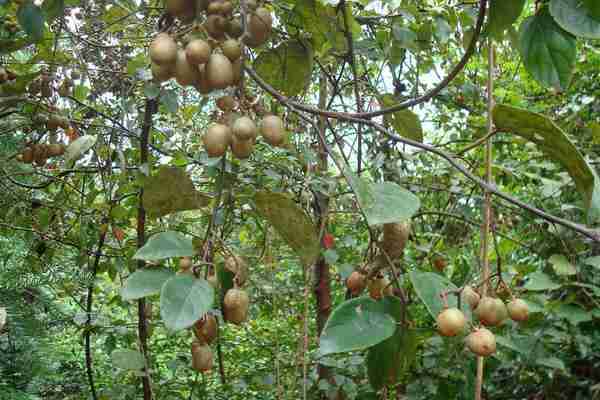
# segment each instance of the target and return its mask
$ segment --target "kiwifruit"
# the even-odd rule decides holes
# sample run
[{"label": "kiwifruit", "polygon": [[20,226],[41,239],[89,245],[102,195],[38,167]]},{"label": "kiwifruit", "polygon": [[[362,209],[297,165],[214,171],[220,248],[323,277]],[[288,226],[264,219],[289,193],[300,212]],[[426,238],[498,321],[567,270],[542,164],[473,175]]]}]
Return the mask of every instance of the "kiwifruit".
[{"label": "kiwifruit", "polygon": [[259,7],[252,13],[248,19],[247,26],[248,36],[244,39],[244,43],[250,47],[257,47],[265,43],[268,39],[271,33],[273,20],[270,11],[263,7]]},{"label": "kiwifruit", "polygon": [[217,321],[214,315],[207,313],[199,320],[193,325],[193,331],[198,341],[203,344],[210,344],[216,339],[218,332]]},{"label": "kiwifruit", "polygon": [[441,256],[437,256],[433,258],[432,263],[434,267],[437,271],[442,272],[444,271],[447,265],[447,261],[442,257]]},{"label": "kiwifruit", "polygon": [[191,268],[193,264],[191,257],[186,256],[179,258],[179,267],[182,269],[186,269],[186,270]]},{"label": "kiwifruit", "polygon": [[476,329],[471,333],[467,337],[465,341],[467,346],[471,351],[477,355],[482,356],[488,356],[496,352],[496,342],[494,334],[486,328],[481,327]]},{"label": "kiwifruit", "polygon": [[346,286],[350,291],[353,296],[357,296],[361,294],[365,288],[367,283],[367,279],[365,275],[359,271],[353,271],[347,279],[346,282]]},{"label": "kiwifruit", "polygon": [[191,64],[187,61],[186,52],[183,50],[179,50],[177,56],[174,73],[176,81],[182,86],[191,86],[196,84],[199,78],[199,71],[197,66]]},{"label": "kiwifruit", "polygon": [[461,293],[461,297],[462,301],[468,304],[472,310],[476,308],[480,300],[480,296],[477,292],[473,290],[471,286],[465,286],[462,291]]},{"label": "kiwifruit", "polygon": [[33,149],[30,147],[26,147],[23,151],[21,155],[22,155],[22,162],[31,164],[33,162],[34,158]]},{"label": "kiwifruit", "polygon": [[66,146],[62,144],[49,144],[48,147],[48,156],[51,157],[55,157],[60,156],[64,154],[66,149]]},{"label": "kiwifruit", "polygon": [[176,17],[184,18],[189,17],[194,15],[195,9],[195,5],[193,0],[166,0],[165,2],[166,10],[168,13]]},{"label": "kiwifruit", "polygon": [[240,83],[242,75],[242,61],[240,57],[239,59],[238,59],[232,63],[232,72],[233,76],[232,85],[237,85]]},{"label": "kiwifruit", "polygon": [[219,1],[212,1],[208,4],[207,11],[206,9],[207,14],[221,14],[222,12],[222,5],[223,3]]},{"label": "kiwifruit", "polygon": [[402,257],[405,248],[410,234],[410,224],[407,220],[406,222],[394,223],[388,223],[384,224],[383,235],[382,248],[392,260],[396,260]]},{"label": "kiwifruit", "polygon": [[233,13],[234,7],[233,3],[230,1],[226,1],[222,3],[221,8],[221,14],[225,16],[229,16]]},{"label": "kiwifruit", "polygon": [[220,157],[224,155],[232,139],[231,129],[226,125],[215,123],[208,128],[206,133],[203,137],[204,146],[210,158],[211,157]]},{"label": "kiwifruit", "polygon": [[220,41],[225,38],[225,32],[227,29],[228,23],[225,17],[219,14],[212,14],[208,16],[208,17],[205,23],[205,28],[209,35],[216,40]]},{"label": "kiwifruit", "polygon": [[155,37],[150,45],[149,52],[150,58],[153,63],[161,65],[170,64],[174,64],[176,61],[178,52],[177,45],[174,39],[167,33],[162,32],[164,33],[160,33]]},{"label": "kiwifruit", "polygon": [[506,317],[506,308],[502,300],[495,298],[485,296],[481,298],[477,307],[474,311],[475,315],[477,316],[481,323],[487,326],[497,326],[501,324]]},{"label": "kiwifruit", "polygon": [[192,367],[195,371],[203,373],[208,371],[212,369],[213,365],[213,354],[211,348],[207,344],[203,344],[195,339],[192,344],[191,350],[192,356]]},{"label": "kiwifruit", "polygon": [[247,294],[243,289],[233,288],[228,290],[224,298],[224,319],[229,322],[236,324],[240,324],[246,320],[249,306],[249,298]]},{"label": "kiwifruit", "polygon": [[17,77],[16,73],[10,70],[6,70],[7,78],[8,81],[12,81],[17,79]]},{"label": "kiwifruit", "polygon": [[211,85],[206,76],[206,66],[207,65],[203,64],[198,67],[198,79],[195,86],[197,90],[198,90],[200,94],[206,94],[210,93],[213,89]]},{"label": "kiwifruit", "polygon": [[[236,282],[239,286],[243,286],[247,279],[248,273],[248,265],[246,260],[241,256],[232,254],[225,259],[224,263],[224,267],[229,271],[235,274],[235,278]],[[232,144],[235,139],[232,138]]]},{"label": "kiwifruit", "polygon": [[151,64],[151,69],[152,75],[155,80],[159,82],[164,82],[174,77],[174,64],[165,64],[161,65],[153,62]]},{"label": "kiwifruit", "polygon": [[522,300],[517,298],[513,298],[507,305],[508,314],[512,320],[520,322],[525,321],[528,319],[529,314],[528,310],[528,306],[526,302]]},{"label": "kiwifruit", "polygon": [[2,67],[0,67],[0,85],[8,80],[8,74],[6,70]]},{"label": "kiwifruit", "polygon": [[257,129],[256,125],[252,119],[246,116],[243,116],[236,119],[233,124],[232,128],[232,132],[235,137],[240,140],[244,141],[248,140],[255,139],[257,135]]},{"label": "kiwifruit", "polygon": [[253,151],[255,143],[255,139],[242,140],[238,138],[234,135],[232,138],[231,148],[232,152],[236,158],[241,159],[245,159],[249,158]]},{"label": "kiwifruit", "polygon": [[266,142],[273,146],[279,146],[284,142],[285,138],[285,132],[283,122],[279,116],[273,115],[268,115],[263,118],[261,124],[261,133]]},{"label": "kiwifruit", "polygon": [[218,288],[219,286],[219,282],[216,274],[214,272],[208,274],[206,279],[209,284],[214,288]]},{"label": "kiwifruit", "polygon": [[466,325],[466,319],[464,315],[461,311],[456,308],[446,308],[436,318],[438,331],[442,336],[452,337],[450,336],[455,336],[463,331]]},{"label": "kiwifruit", "polygon": [[33,145],[33,156],[35,164],[39,166],[43,166],[45,165],[48,158],[48,149],[46,145],[42,144],[35,144],[37,145]]},{"label": "kiwifruit", "polygon": [[235,106],[235,101],[233,97],[228,95],[220,97],[216,100],[216,104],[219,109],[224,112],[228,112],[232,110]]},{"label": "kiwifruit", "polygon": [[201,39],[194,39],[188,43],[185,49],[187,60],[190,64],[195,65],[205,64],[208,60],[211,53],[211,48],[209,44],[205,41]]},{"label": "kiwifruit", "polygon": [[383,296],[388,296],[393,294],[393,290],[388,279],[385,277],[376,277],[368,282],[367,286],[369,293],[370,297],[376,300],[383,298]]},{"label": "kiwifruit", "polygon": [[229,60],[233,62],[241,57],[242,52],[242,48],[240,42],[235,39],[228,39],[223,42],[221,46],[223,53]]},{"label": "kiwifruit", "polygon": [[244,32],[243,29],[241,20],[238,18],[233,18],[229,23],[227,32],[229,36],[235,39],[241,37]]},{"label": "kiwifruit", "polygon": [[251,11],[256,10],[258,6],[258,4],[257,0],[246,0],[246,7]]},{"label": "kiwifruit", "polygon": [[46,123],[46,128],[49,130],[55,130],[62,125],[61,119],[62,118],[54,114],[51,114],[48,119]]},{"label": "kiwifruit", "polygon": [[224,89],[233,84],[233,72],[232,65],[229,59],[222,54],[218,54],[213,53],[209,58],[205,68],[206,78],[210,84],[211,87],[215,89]]},{"label": "kiwifruit", "polygon": [[40,92],[41,88],[41,83],[40,81],[36,79],[37,80],[32,81],[28,87],[28,91],[30,95],[36,95]]}]

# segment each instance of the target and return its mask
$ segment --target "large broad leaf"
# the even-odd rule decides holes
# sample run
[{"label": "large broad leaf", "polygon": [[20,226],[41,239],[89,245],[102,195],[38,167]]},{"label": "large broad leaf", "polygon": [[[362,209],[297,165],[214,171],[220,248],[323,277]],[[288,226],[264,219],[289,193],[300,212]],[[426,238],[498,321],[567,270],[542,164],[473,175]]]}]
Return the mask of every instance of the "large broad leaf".
[{"label": "large broad leaf", "polygon": [[600,217],[600,186],[597,175],[593,169],[563,131],[549,119],[542,115],[518,108],[500,104],[495,106],[493,114],[494,123],[498,130],[514,133],[538,145],[540,149],[565,168],[575,183],[577,189],[583,197],[590,221],[597,221]]},{"label": "large broad leaf", "polygon": [[190,178],[186,173],[184,169],[175,167],[161,167],[156,175],[146,180],[144,186],[142,201],[146,210],[151,217],[160,217],[174,212],[201,208],[207,205],[210,199],[206,196],[195,190],[194,186]]},{"label": "large broad leaf", "polygon": [[184,329],[191,326],[207,312],[211,308],[213,301],[214,291],[211,285],[205,279],[197,279],[187,274],[183,274],[174,276],[163,285],[160,298],[160,310],[162,319],[168,329],[177,330]]},{"label": "large broad leaf", "polygon": [[260,192],[256,194],[255,200],[257,209],[260,214],[272,224],[276,230],[293,250],[299,255],[304,265],[308,266],[314,263],[319,253],[319,242],[315,227],[310,219],[302,209],[288,196],[282,193]]},{"label": "large broad leaf", "polygon": [[[312,43],[317,54],[324,54],[331,50],[342,53],[347,51],[347,41],[344,34],[343,27],[344,27],[342,15],[331,3],[329,6],[318,0],[296,0],[291,15],[291,24],[302,28],[302,32],[310,34]],[[353,16],[351,21],[354,22]]]},{"label": "large broad leaf", "polygon": [[114,366],[124,369],[129,370],[134,370],[138,371],[143,369],[145,365],[144,357],[139,351],[127,349],[116,349],[111,354],[111,358]]},{"label": "large broad leaf", "polygon": [[175,257],[194,256],[194,251],[191,239],[178,232],[170,231],[154,234],[141,249],[137,251],[133,258],[139,260],[152,261]]},{"label": "large broad leaf", "polygon": [[600,20],[594,17],[591,9],[582,4],[581,0],[551,0],[550,7],[550,13],[561,27],[574,35],[590,39],[600,39]]},{"label": "large broad leaf", "polygon": [[577,305],[571,304],[562,304],[554,310],[555,314],[559,317],[567,320],[570,324],[575,325],[583,322],[587,322],[592,320],[592,314],[588,312],[584,309]]},{"label": "large broad leaf", "polygon": [[570,263],[566,256],[562,255],[555,254],[550,257],[548,261],[553,267],[557,275],[575,275],[577,271],[574,265]]},{"label": "large broad leaf", "polygon": [[[410,271],[409,277],[417,295],[425,305],[434,320],[444,307],[442,299],[440,295],[446,292],[457,290],[457,287],[448,279],[438,274],[429,272]],[[457,307],[457,296],[453,294],[447,296],[447,302],[449,307]],[[462,301],[461,308],[467,319],[470,319],[471,312],[467,304]]]},{"label": "large broad leaf", "polygon": [[121,295],[124,300],[132,300],[155,294],[160,292],[162,287],[167,280],[174,276],[174,272],[167,269],[160,268],[158,269],[142,269],[135,272],[127,278],[123,287],[121,290]]},{"label": "large broad leaf", "polygon": [[366,216],[369,225],[376,225],[389,223],[406,221],[416,213],[420,206],[419,198],[407,190],[392,182],[376,183],[372,183],[355,175],[349,169],[344,173],[357,196],[358,201]]},{"label": "large broad leaf", "polygon": [[41,8],[35,5],[33,0],[27,0],[22,3],[17,11],[17,20],[22,28],[33,41],[38,41],[42,39],[44,30],[44,15]]},{"label": "large broad leaf", "polygon": [[312,50],[307,44],[296,41],[290,41],[280,44],[277,48],[261,53],[254,63],[254,67],[259,75],[276,89],[288,96],[295,96],[302,93],[310,82],[312,72],[313,58]]},{"label": "large broad leaf", "polygon": [[583,0],[582,3],[583,5],[587,10],[590,15],[597,20],[600,21],[600,3],[596,0]]},{"label": "large broad leaf", "polygon": [[489,15],[488,31],[494,38],[501,38],[505,30],[509,28],[518,18],[522,13],[526,0],[491,0]]},{"label": "large broad leaf", "polygon": [[522,289],[533,291],[537,291],[552,290],[557,289],[561,287],[561,285],[551,280],[551,278],[546,274],[540,271],[537,271],[532,273],[527,276],[528,280]]},{"label": "large broad leaf", "polygon": [[[403,375],[415,360],[418,341],[416,331],[398,324],[395,331],[394,335],[369,349],[367,357],[367,365],[369,381],[371,385],[374,389],[379,390],[386,385],[393,385],[400,381]],[[385,296],[382,301],[386,312],[394,318],[398,323],[402,321],[403,305],[399,298],[389,296]]]},{"label": "large broad leaf", "polygon": [[65,162],[69,163],[73,162],[80,158],[86,152],[93,147],[97,140],[97,136],[89,135],[85,135],[78,138],[74,141],[70,143],[65,152]]},{"label": "large broad leaf", "polygon": [[543,85],[561,90],[565,90],[569,86],[573,73],[576,60],[576,41],[574,37],[557,25],[553,18],[546,13],[542,13],[528,18],[523,22],[520,32],[519,45],[524,65],[528,72]]},{"label": "large broad leaf", "polygon": [[[384,116],[386,123],[390,124],[399,135],[419,142],[423,142],[423,130],[418,116],[411,110],[406,109],[404,110],[398,111]],[[379,98],[383,107],[389,107],[394,106],[397,102],[392,94],[385,94]]]},{"label": "large broad leaf", "polygon": [[378,302],[368,297],[362,297],[347,301],[338,306],[332,313],[324,328],[320,338],[320,345],[319,354],[324,355],[365,349],[375,345],[392,336],[396,328],[396,322],[386,311],[382,302]]}]

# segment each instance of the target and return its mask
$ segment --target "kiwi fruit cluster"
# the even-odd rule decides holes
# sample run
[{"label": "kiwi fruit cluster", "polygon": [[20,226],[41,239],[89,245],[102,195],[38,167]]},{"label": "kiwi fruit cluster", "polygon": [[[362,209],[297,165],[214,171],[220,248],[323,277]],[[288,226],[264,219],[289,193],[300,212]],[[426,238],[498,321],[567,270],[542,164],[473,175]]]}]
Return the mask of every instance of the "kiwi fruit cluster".
[{"label": "kiwi fruit cluster", "polygon": [[367,285],[367,276],[363,272],[359,270],[354,270],[349,276],[346,280],[346,286],[348,290],[349,290],[353,297],[359,296],[363,292]]},{"label": "kiwi fruit cluster", "polygon": [[39,166],[44,166],[49,158],[61,156],[65,153],[66,146],[62,144],[30,144],[16,157],[19,162],[30,164],[34,163]]},{"label": "kiwi fruit cluster", "polygon": [[223,305],[223,313],[225,321],[238,325],[246,321],[249,307],[249,297],[246,291],[242,287],[246,282],[248,275],[248,266],[247,262],[242,256],[231,254],[225,259],[224,268],[234,274],[234,287],[228,290],[224,296]]},{"label": "kiwi fruit cluster", "polygon": [[[482,296],[470,286],[466,286],[460,292],[461,300],[470,307],[482,326],[476,327],[465,339],[466,346],[470,351],[479,356],[488,356],[496,352],[496,340],[494,334],[487,328],[502,326],[508,318],[519,323],[528,320],[528,307],[526,301],[513,297],[506,305],[500,297]],[[437,328],[440,335],[449,337],[458,335],[464,332],[467,325],[467,321],[462,311],[457,308],[451,308],[445,307],[436,318]]]},{"label": "kiwi fruit cluster", "polygon": [[393,289],[391,284],[387,277],[380,273],[368,281],[367,286],[368,291],[371,298],[375,300],[379,300],[386,296],[393,296]]}]

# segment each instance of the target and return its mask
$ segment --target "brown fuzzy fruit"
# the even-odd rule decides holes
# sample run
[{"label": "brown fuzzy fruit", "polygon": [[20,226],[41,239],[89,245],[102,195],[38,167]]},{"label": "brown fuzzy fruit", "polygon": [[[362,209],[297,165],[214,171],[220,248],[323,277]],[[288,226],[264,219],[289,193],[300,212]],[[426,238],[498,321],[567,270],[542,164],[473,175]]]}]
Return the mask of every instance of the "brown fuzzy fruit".
[{"label": "brown fuzzy fruit", "polygon": [[233,288],[227,291],[224,300],[224,317],[226,321],[236,324],[240,324],[246,320],[249,306],[249,298],[247,294],[243,289]]},{"label": "brown fuzzy fruit", "polygon": [[437,271],[442,272],[444,271],[447,266],[447,262],[443,257],[439,256],[436,256],[432,261],[434,267]]},{"label": "brown fuzzy fruit", "polygon": [[151,72],[154,79],[159,82],[164,82],[174,77],[174,65],[168,64],[161,65],[153,62],[151,65]]},{"label": "brown fuzzy fruit", "polygon": [[64,154],[66,149],[66,146],[62,144],[52,144],[48,145],[48,156],[51,157],[55,157],[60,156]]},{"label": "brown fuzzy fruit", "polygon": [[210,93],[213,89],[210,83],[206,77],[206,73],[205,70],[206,65],[204,64],[205,65],[200,65],[198,68],[198,81],[197,81],[195,86],[198,91],[202,94],[206,94]]},{"label": "brown fuzzy fruit", "polygon": [[195,9],[194,5],[195,5],[193,0],[166,0],[165,5],[166,11],[173,16],[183,18],[193,16]]},{"label": "brown fuzzy fruit", "polygon": [[211,370],[213,366],[213,354],[211,349],[207,344],[203,344],[196,340],[193,340],[191,351],[192,355],[192,368],[198,372],[202,373],[207,372]]},{"label": "brown fuzzy fruit", "polygon": [[285,131],[284,127],[283,122],[279,116],[273,115],[268,115],[263,118],[261,124],[261,134],[267,143],[273,146],[280,146],[284,142],[285,138]]},{"label": "brown fuzzy fruit", "polygon": [[8,72],[2,67],[0,67],[0,84],[5,83],[8,79]]},{"label": "brown fuzzy fruit", "polygon": [[235,278],[236,282],[239,286],[243,286],[248,276],[248,265],[246,261],[242,256],[236,255],[231,255],[225,259],[224,266],[227,270],[235,274]]},{"label": "brown fuzzy fruit", "polygon": [[31,164],[33,162],[34,158],[33,150],[31,147],[27,147],[23,150],[22,155],[22,162]]},{"label": "brown fuzzy fruit", "polygon": [[497,326],[501,324],[506,317],[506,308],[501,300],[496,298],[488,297],[482,297],[477,307],[474,311],[475,315],[477,316],[481,323],[487,326]]},{"label": "brown fuzzy fruit", "polygon": [[233,68],[229,59],[222,54],[216,54],[211,55],[205,67],[206,78],[213,89],[224,89],[233,84]]},{"label": "brown fuzzy fruit", "polygon": [[476,308],[479,303],[480,299],[480,297],[478,293],[474,290],[473,290],[471,286],[465,286],[462,291],[461,293],[461,297],[462,301],[469,305],[472,310]]},{"label": "brown fuzzy fruit", "polygon": [[455,336],[463,331],[466,325],[466,320],[464,315],[461,311],[456,308],[447,308],[440,313],[437,317],[436,321],[437,321],[438,332],[443,336],[450,337]]},{"label": "brown fuzzy fruit", "polygon": [[51,115],[50,115],[46,123],[46,128],[49,130],[56,130],[62,124],[61,117],[57,115],[53,114]]},{"label": "brown fuzzy fruit", "polygon": [[241,159],[245,159],[249,158],[252,153],[254,149],[255,141],[254,139],[244,140],[240,140],[234,135],[232,139],[231,148],[232,152],[236,158]]},{"label": "brown fuzzy fruit", "polygon": [[235,102],[234,97],[226,95],[228,96],[223,96],[219,98],[216,100],[216,104],[219,109],[224,112],[228,112],[232,110],[235,106]]},{"label": "brown fuzzy fruit", "polygon": [[216,339],[218,332],[217,321],[214,315],[208,313],[193,325],[193,331],[196,337],[200,343],[205,344],[210,344]]},{"label": "brown fuzzy fruit", "polygon": [[528,306],[526,302],[517,298],[513,298],[507,305],[508,314],[512,320],[520,322],[527,320],[529,315],[528,312]]},{"label": "brown fuzzy fruit", "polygon": [[242,141],[252,140],[256,138],[257,134],[257,129],[256,125],[252,119],[246,116],[242,116],[234,121],[232,128],[232,132],[234,136],[238,139]]},{"label": "brown fuzzy fruit", "polygon": [[196,84],[199,79],[200,72],[196,66],[191,64],[187,61],[186,52],[183,50],[178,50],[177,57],[174,70],[176,81],[182,86],[191,86]]},{"label": "brown fuzzy fruit", "polygon": [[193,264],[191,257],[190,257],[184,256],[186,257],[181,257],[179,260],[179,267],[182,269],[186,270],[191,268]]},{"label": "brown fuzzy fruit", "polygon": [[205,64],[208,60],[210,56],[212,50],[210,46],[206,41],[200,39],[196,39],[189,42],[185,48],[185,52],[187,59],[188,63],[195,65]]},{"label": "brown fuzzy fruit", "polygon": [[366,276],[362,273],[358,271],[353,271],[347,279],[346,282],[346,286],[350,291],[353,296],[357,296],[361,294],[365,288],[367,283]]},{"label": "brown fuzzy fruit", "polygon": [[220,157],[224,155],[232,139],[231,129],[226,125],[215,123],[210,126],[203,138],[204,146],[210,158],[211,157]]},{"label": "brown fuzzy fruit", "polygon": [[46,145],[42,144],[38,144],[33,146],[33,156],[35,164],[39,166],[43,166],[45,165],[48,158],[48,148]]},{"label": "brown fuzzy fruit", "polygon": [[268,39],[271,33],[273,20],[270,12],[266,8],[260,7],[253,13],[252,13],[248,20],[247,28],[249,35],[243,41],[250,47],[257,47],[265,43]]},{"label": "brown fuzzy fruit", "polygon": [[217,14],[213,14],[208,16],[205,25],[206,30],[213,39],[220,41],[225,38],[225,33],[228,24],[226,18],[221,15]]},{"label": "brown fuzzy fruit", "polygon": [[393,289],[390,284],[389,280],[385,277],[379,277],[369,281],[367,286],[369,293],[370,297],[376,300],[380,300],[385,296],[391,296],[393,293]]},{"label": "brown fuzzy fruit", "polygon": [[405,248],[409,238],[410,232],[410,223],[408,222],[394,223],[390,223],[384,224],[382,248],[392,260],[396,260],[402,257]]},{"label": "brown fuzzy fruit", "polygon": [[218,288],[219,286],[219,282],[216,274],[214,273],[210,274],[209,273],[206,279],[209,284],[214,288]]},{"label": "brown fuzzy fruit", "polygon": [[467,337],[465,341],[468,348],[474,353],[479,356],[488,356],[496,352],[496,341],[495,337],[493,333],[487,329],[482,327],[475,330],[470,334]]},{"label": "brown fuzzy fruit", "polygon": [[221,14],[225,16],[229,16],[233,13],[234,7],[233,3],[230,1],[226,1],[222,3],[221,8]]},{"label": "brown fuzzy fruit", "polygon": [[160,65],[173,64],[176,62],[177,54],[177,45],[174,39],[168,34],[164,32],[157,35],[153,40],[150,46],[149,51],[150,58],[153,63]]},{"label": "brown fuzzy fruit", "polygon": [[230,21],[227,32],[229,36],[236,39],[242,36],[243,32],[242,24],[240,19],[238,18],[234,18],[234,19]]},{"label": "brown fuzzy fruit", "polygon": [[218,1],[212,1],[208,4],[207,11],[206,9],[207,14],[220,14],[222,11],[222,2]]},{"label": "brown fuzzy fruit", "polygon": [[223,53],[229,60],[233,62],[240,58],[242,54],[242,50],[241,45],[237,40],[233,39],[229,39],[225,41],[221,45]]}]

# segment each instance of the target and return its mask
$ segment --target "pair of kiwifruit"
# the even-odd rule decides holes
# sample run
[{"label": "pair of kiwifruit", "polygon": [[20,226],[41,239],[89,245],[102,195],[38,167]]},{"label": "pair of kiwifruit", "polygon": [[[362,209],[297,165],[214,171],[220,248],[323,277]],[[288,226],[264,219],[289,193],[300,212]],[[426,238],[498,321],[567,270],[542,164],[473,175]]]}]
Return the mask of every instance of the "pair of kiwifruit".
[{"label": "pair of kiwifruit", "polygon": [[249,297],[246,291],[241,288],[245,283],[248,277],[248,265],[247,261],[244,257],[231,253],[224,259],[224,268],[234,274],[234,288],[229,289],[225,295],[223,303],[223,316],[226,321],[236,324],[240,324],[247,319],[249,304]]},{"label": "pair of kiwifruit", "polygon": [[369,293],[369,296],[375,300],[379,300],[386,296],[393,296],[393,289],[388,279],[383,274],[379,274],[372,279],[368,279],[365,273],[360,270],[354,270],[346,280],[346,286],[353,296],[355,297],[359,295],[367,288]]},{"label": "pair of kiwifruit", "polygon": [[64,154],[66,149],[66,146],[62,144],[32,144],[25,148],[22,153],[17,156],[17,160],[21,162],[30,164],[35,162],[36,165],[41,166],[45,165],[48,158],[60,156]]},{"label": "pair of kiwifruit", "polygon": [[[202,139],[205,149],[210,157],[222,157],[226,152],[229,146],[233,153],[237,158],[244,159],[249,157],[253,150],[255,142],[259,132],[259,128],[252,119],[246,116],[241,116],[233,120],[231,126],[221,123],[213,123],[207,130]],[[283,123],[280,117],[273,115],[268,115],[263,118],[260,124],[260,132],[262,136],[270,145],[277,146],[281,145],[285,139],[285,133]]]}]

